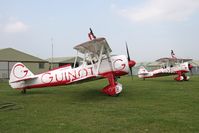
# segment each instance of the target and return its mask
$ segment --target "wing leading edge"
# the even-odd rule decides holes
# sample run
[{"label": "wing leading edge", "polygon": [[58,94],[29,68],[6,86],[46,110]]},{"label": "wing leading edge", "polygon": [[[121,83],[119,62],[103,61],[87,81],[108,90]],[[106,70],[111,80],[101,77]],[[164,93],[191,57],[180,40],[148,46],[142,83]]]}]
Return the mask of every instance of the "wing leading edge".
[{"label": "wing leading edge", "polygon": [[102,54],[106,54],[108,49],[109,54],[111,51],[112,53],[112,51],[107,42],[105,38],[97,38],[95,39],[94,39],[90,41],[85,42],[74,47],[74,49],[78,51],[83,54],[87,53],[91,53],[90,52],[94,54],[98,54],[99,56],[102,47],[102,45],[104,49]]}]

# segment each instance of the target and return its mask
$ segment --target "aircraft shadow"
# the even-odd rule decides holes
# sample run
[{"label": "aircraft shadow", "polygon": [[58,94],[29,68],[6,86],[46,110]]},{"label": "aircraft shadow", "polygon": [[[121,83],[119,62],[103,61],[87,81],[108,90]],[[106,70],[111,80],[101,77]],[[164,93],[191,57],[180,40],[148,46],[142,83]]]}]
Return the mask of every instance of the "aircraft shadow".
[{"label": "aircraft shadow", "polygon": [[78,94],[74,97],[75,101],[84,102],[92,102],[90,101],[95,102],[102,101],[106,100],[110,98],[112,98],[112,96],[109,96],[101,92],[101,89],[89,89],[87,90],[83,90],[85,91],[78,92]]},{"label": "aircraft shadow", "polygon": [[25,94],[20,91],[16,90],[18,91],[15,91],[11,93],[9,93],[9,95],[16,96],[23,96],[36,95],[44,95],[55,94],[55,92],[46,90],[27,90]]},{"label": "aircraft shadow", "polygon": [[145,82],[165,82],[163,83],[168,82],[169,83],[174,82],[178,82],[174,80],[171,80],[167,79],[169,80],[165,79],[146,79],[142,81]]}]

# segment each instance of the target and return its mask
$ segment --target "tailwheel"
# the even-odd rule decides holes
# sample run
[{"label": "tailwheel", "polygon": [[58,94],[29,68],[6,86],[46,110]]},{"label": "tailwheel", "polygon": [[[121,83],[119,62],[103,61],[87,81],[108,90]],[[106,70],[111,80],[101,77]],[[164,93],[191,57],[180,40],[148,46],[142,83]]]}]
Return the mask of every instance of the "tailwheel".
[{"label": "tailwheel", "polygon": [[24,89],[20,92],[23,94],[26,94],[26,89]]}]

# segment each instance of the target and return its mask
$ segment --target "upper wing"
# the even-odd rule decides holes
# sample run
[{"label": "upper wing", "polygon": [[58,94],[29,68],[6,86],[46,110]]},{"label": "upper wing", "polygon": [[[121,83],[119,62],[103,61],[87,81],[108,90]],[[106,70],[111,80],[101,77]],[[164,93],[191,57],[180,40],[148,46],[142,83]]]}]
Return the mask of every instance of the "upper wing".
[{"label": "upper wing", "polygon": [[175,58],[161,58],[155,61],[160,62],[164,62],[162,63],[169,62],[184,62],[191,61],[193,59],[189,59]]},{"label": "upper wing", "polygon": [[99,55],[102,47],[103,47],[102,54],[106,54],[108,51],[109,53],[112,52],[111,48],[109,46],[105,38],[97,38],[90,41],[88,41],[84,43],[78,45],[73,48],[80,52],[84,54],[87,53],[91,53]]}]

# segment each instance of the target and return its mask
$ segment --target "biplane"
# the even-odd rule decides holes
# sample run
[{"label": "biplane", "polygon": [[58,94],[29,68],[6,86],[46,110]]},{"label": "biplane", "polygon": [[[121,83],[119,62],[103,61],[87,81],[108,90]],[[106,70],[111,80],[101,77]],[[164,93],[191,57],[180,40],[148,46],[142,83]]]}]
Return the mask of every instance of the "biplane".
[{"label": "biplane", "polygon": [[124,55],[110,55],[112,51],[107,42],[105,38],[90,38],[91,36],[89,35],[90,41],[80,44],[74,47],[75,50],[77,50],[77,55],[80,53],[84,55],[81,65],[75,68],[77,61],[74,62],[74,67],[70,65],[63,66],[59,68],[53,69],[43,73],[36,75],[33,74],[24,64],[20,63],[16,63],[13,67],[11,71],[9,83],[11,87],[15,89],[20,90],[25,93],[27,89],[46,87],[53,86],[66,85],[79,82],[104,78],[108,79],[108,85],[102,89],[102,92],[111,96],[119,95],[122,91],[122,85],[117,80],[120,76],[128,74],[130,69],[131,75],[132,73],[131,68],[136,64],[135,61],[131,60],[129,54],[128,50],[128,46],[126,46],[128,57]]},{"label": "biplane", "polygon": [[172,49],[171,51],[171,58],[161,58],[157,60],[156,61],[162,64],[161,68],[156,69],[151,71],[147,71],[144,67],[145,66],[141,66],[139,70],[138,71],[138,77],[143,79],[150,78],[160,77],[164,76],[177,75],[177,77],[173,78],[177,81],[188,81],[190,77],[186,75],[186,73],[191,72],[192,66],[190,63],[187,63],[193,59],[187,59],[177,58],[174,53]]}]

